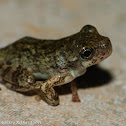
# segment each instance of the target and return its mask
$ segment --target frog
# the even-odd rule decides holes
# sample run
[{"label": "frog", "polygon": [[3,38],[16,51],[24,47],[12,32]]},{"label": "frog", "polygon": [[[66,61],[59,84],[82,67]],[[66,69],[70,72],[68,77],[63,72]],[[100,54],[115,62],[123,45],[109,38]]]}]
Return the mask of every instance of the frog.
[{"label": "frog", "polygon": [[110,39],[107,37],[100,35],[95,27],[91,25],[84,25],[80,31],[72,35],[63,38],[57,39],[40,39],[32,37],[27,36],[20,39],[0,49],[0,78],[6,87],[12,90],[21,92],[25,92],[38,89],[42,93],[45,100],[49,105],[53,106],[57,106],[60,102],[58,93],[54,89],[55,86],[60,86],[66,84],[70,84],[72,93],[72,102],[80,102],[79,96],[77,92],[77,86],[75,82],[76,78],[85,74],[87,68],[93,65],[97,64],[105,59],[111,55],[112,51],[112,45]]}]

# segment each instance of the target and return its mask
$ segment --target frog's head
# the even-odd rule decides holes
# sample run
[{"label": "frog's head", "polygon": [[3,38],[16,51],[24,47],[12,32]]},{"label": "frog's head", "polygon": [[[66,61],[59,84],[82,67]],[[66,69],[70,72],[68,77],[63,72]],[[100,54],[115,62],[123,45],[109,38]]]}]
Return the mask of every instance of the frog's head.
[{"label": "frog's head", "polygon": [[79,49],[79,55],[81,62],[82,60],[82,64],[84,67],[88,67],[96,64],[100,62],[110,56],[112,52],[112,46],[110,41],[109,38],[105,37],[106,36],[101,36],[96,29],[96,28],[90,25],[85,25],[87,26],[84,26],[81,30],[79,34],[79,40],[81,40],[78,45]]}]

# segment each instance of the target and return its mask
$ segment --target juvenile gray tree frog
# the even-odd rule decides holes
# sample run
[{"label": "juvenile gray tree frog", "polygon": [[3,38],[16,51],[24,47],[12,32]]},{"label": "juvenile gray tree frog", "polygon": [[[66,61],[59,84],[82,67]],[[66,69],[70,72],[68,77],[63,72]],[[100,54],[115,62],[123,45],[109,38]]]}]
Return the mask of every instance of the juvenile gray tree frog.
[{"label": "juvenile gray tree frog", "polygon": [[23,92],[38,89],[42,92],[46,100],[49,105],[55,106],[59,104],[59,98],[53,87],[55,86],[59,86],[64,84],[71,83],[72,97],[72,101],[76,102],[80,102],[80,100],[77,93],[77,89],[74,82],[74,79],[79,76],[83,75],[88,67],[96,64],[100,62],[112,54],[112,46],[110,41],[108,37],[101,36],[98,32],[95,27],[90,25],[86,25],[77,33],[67,37],[56,40],[43,40],[30,37],[25,37],[11,44],[4,48],[0,48],[0,76],[5,85],[10,89],[17,91],[21,91]]}]

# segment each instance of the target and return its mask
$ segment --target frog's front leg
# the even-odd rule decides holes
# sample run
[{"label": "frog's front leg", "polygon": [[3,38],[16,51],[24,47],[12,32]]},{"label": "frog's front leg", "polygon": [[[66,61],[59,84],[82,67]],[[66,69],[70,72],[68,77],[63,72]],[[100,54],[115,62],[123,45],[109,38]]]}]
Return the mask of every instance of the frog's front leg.
[{"label": "frog's front leg", "polygon": [[58,75],[56,76],[55,76],[44,82],[41,86],[41,88],[40,88],[43,93],[45,97],[46,102],[50,105],[54,106],[59,105],[59,97],[57,93],[55,91],[53,87],[55,82],[58,82],[60,78]]},{"label": "frog's front leg", "polygon": [[75,102],[80,102],[80,101],[77,91],[77,86],[74,80],[71,82],[70,81],[71,86],[72,96],[72,101]]}]

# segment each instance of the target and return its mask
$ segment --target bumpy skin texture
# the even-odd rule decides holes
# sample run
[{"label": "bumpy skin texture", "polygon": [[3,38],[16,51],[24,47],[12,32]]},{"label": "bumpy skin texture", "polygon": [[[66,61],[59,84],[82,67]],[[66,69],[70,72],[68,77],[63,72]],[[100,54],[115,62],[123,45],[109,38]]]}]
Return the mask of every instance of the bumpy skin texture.
[{"label": "bumpy skin texture", "polygon": [[[37,39],[30,37],[25,37],[4,48],[0,49],[0,72],[1,80],[4,81],[5,85],[9,88],[13,90],[20,91],[27,91],[36,89],[40,89],[42,93],[43,93],[48,104],[54,106],[59,104],[59,99],[58,95],[52,87],[65,84],[71,82],[72,92],[73,95],[72,100],[76,102],[80,101],[78,96],[74,82],[72,82],[76,77],[80,76],[86,72],[86,68],[92,65],[96,64],[100,62],[109,56],[112,52],[112,46],[109,38],[102,36],[97,32],[96,28],[90,25],[85,25],[81,30],[81,31],[75,34],[61,39],[55,40],[45,40]],[[83,49],[83,53],[87,48],[92,50],[91,55],[88,59],[84,59],[80,53]]]}]

